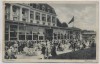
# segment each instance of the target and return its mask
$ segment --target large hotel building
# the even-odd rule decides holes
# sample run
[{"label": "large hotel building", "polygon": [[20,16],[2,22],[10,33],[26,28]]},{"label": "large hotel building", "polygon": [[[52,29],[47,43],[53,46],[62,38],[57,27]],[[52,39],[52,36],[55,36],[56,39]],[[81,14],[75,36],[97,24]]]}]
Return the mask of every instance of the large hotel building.
[{"label": "large hotel building", "polygon": [[77,28],[69,27],[61,27],[57,26],[57,16],[55,11],[54,8],[53,9],[50,5],[41,3],[34,3],[26,4],[22,3],[24,4],[20,3],[5,3],[5,40],[7,41],[11,41],[15,40],[20,41],[28,41],[26,40],[37,41],[37,40],[40,41],[50,40],[57,41],[63,41],[67,39],[68,40],[73,38],[82,39],[81,37],[82,37],[81,33],[81,29]]}]

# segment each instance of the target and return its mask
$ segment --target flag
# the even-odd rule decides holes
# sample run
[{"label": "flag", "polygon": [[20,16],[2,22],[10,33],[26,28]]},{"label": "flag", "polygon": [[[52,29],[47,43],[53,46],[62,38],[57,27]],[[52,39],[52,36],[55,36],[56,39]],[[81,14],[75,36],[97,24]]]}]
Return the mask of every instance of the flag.
[{"label": "flag", "polygon": [[74,22],[74,15],[73,17],[68,24],[69,24],[73,22]]}]

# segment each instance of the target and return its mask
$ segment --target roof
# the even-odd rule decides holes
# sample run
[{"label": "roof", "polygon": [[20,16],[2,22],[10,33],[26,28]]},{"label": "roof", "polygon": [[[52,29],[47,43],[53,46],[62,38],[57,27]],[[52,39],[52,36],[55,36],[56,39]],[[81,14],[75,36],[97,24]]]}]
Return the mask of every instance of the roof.
[{"label": "roof", "polygon": [[[48,12],[48,8],[50,12],[48,13],[52,13],[56,15],[56,13],[54,9],[54,8],[49,5],[45,3],[31,3],[27,4],[25,3],[21,3],[21,5],[28,6],[29,7],[30,6],[32,8],[38,9],[38,10],[42,10],[43,5],[45,8],[45,10],[43,11]],[[20,4],[19,2],[18,4]],[[39,5],[39,8],[38,7]]]},{"label": "roof", "polygon": [[82,34],[96,34],[96,32],[92,30],[84,30],[83,29]]}]

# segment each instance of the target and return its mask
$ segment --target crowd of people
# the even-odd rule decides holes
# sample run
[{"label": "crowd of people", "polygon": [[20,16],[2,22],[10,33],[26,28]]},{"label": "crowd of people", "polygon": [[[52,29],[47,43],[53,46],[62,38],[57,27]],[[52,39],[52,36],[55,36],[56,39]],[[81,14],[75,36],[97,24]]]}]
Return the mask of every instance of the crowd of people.
[{"label": "crowd of people", "polygon": [[41,55],[42,55],[41,59],[49,59],[52,55],[53,57],[57,55],[57,51],[65,51],[69,49],[73,51],[84,49],[91,47],[95,47],[96,45],[95,44],[95,40],[84,40],[72,39],[74,40],[69,40],[55,41],[49,41],[49,40],[38,42],[40,41],[11,41],[5,42],[5,58],[8,59],[17,59],[17,56],[16,55],[20,54],[24,54],[30,56],[37,55],[38,53],[39,50]]}]

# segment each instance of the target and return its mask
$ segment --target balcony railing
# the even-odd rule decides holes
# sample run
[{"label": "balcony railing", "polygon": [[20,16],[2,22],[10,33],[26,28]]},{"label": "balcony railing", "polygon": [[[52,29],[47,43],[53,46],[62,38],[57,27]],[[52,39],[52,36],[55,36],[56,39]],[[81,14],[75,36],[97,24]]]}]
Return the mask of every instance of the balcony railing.
[{"label": "balcony railing", "polygon": [[27,15],[26,14],[22,14],[22,18],[23,18],[27,19]]}]

